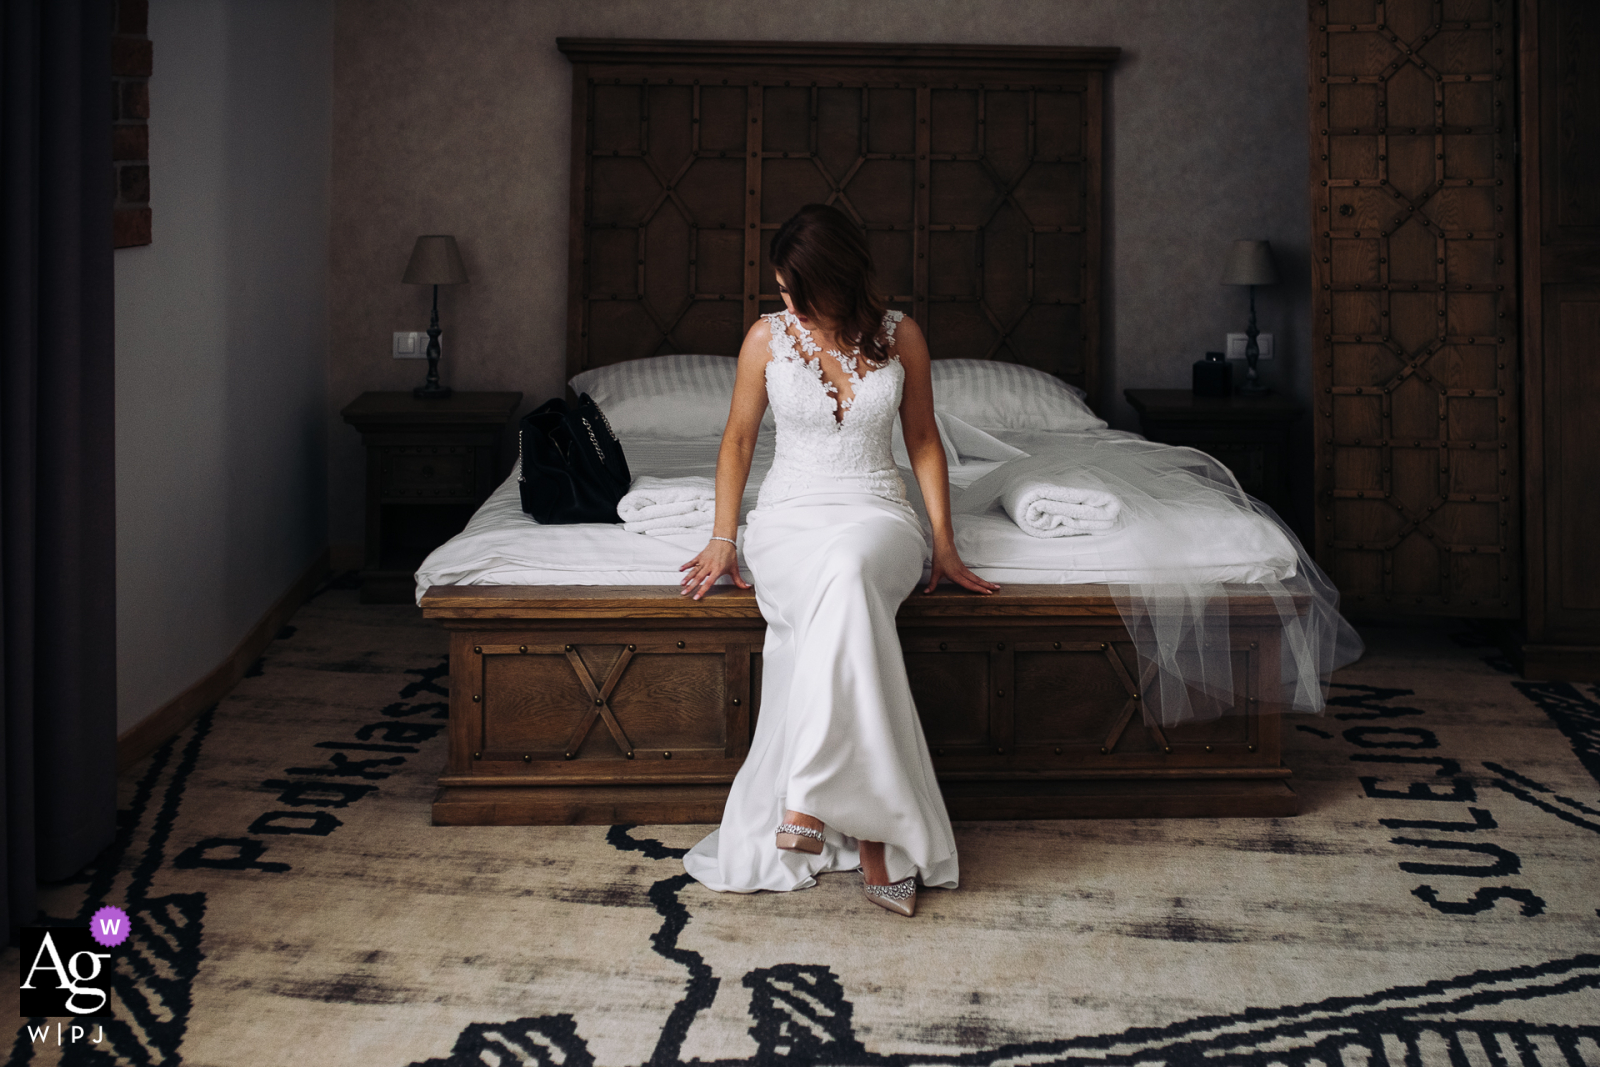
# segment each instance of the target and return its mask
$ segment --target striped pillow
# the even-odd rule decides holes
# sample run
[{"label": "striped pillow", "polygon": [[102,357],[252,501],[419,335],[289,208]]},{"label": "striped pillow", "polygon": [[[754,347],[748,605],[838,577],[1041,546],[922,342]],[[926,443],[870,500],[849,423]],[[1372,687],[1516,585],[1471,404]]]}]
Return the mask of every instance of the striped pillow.
[{"label": "striped pillow", "polygon": [[597,403],[619,437],[644,436],[689,438],[721,435],[731,403],[737,365],[736,357],[709,355],[681,354],[634,360],[584,371],[570,379],[569,385],[578,395],[587,392]]},{"label": "striped pillow", "polygon": [[1064,432],[1104,429],[1108,423],[1097,417],[1085,402],[1083,391],[1045,372],[1011,363],[966,359],[933,360],[931,371],[935,408],[979,428],[989,430],[1026,430]]}]

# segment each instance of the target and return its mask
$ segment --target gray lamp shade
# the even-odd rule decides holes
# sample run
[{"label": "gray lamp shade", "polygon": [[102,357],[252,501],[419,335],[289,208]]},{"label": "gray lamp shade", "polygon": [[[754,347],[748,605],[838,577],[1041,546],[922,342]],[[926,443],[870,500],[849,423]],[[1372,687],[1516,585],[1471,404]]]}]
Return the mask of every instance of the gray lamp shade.
[{"label": "gray lamp shade", "polygon": [[428,285],[441,285],[464,284],[469,281],[454,238],[450,235],[428,235],[418,237],[403,278],[404,283]]},{"label": "gray lamp shade", "polygon": [[1264,240],[1237,240],[1231,248],[1226,259],[1221,283],[1225,285],[1271,285],[1277,283],[1278,276],[1273,262],[1270,243]]}]

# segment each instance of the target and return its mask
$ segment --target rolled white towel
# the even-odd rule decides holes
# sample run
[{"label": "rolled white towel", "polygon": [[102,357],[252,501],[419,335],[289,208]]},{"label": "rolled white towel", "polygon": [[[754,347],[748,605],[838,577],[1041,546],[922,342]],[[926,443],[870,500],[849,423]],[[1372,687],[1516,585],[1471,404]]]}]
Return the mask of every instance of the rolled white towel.
[{"label": "rolled white towel", "polygon": [[633,480],[629,491],[618,503],[617,510],[626,531],[660,536],[675,535],[709,529],[713,526],[715,507],[715,486],[713,479],[702,477],[662,478],[642,476]]},{"label": "rolled white towel", "polygon": [[1023,476],[1019,478],[1002,493],[1000,501],[1005,511],[1024,532],[1036,537],[1056,537],[1089,534],[1113,529],[1122,506],[1117,496],[1107,490],[1086,484],[1065,483],[1038,477]]}]

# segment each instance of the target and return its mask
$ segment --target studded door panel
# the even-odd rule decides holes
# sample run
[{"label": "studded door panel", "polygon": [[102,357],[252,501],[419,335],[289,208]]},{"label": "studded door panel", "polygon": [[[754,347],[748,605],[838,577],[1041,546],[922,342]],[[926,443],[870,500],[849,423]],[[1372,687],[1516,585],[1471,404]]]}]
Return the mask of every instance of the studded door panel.
[{"label": "studded door panel", "polygon": [[1519,613],[1519,535],[1517,354],[1512,5],[1506,0],[1310,0],[1317,554],[1356,614],[1395,611],[1512,618]]}]

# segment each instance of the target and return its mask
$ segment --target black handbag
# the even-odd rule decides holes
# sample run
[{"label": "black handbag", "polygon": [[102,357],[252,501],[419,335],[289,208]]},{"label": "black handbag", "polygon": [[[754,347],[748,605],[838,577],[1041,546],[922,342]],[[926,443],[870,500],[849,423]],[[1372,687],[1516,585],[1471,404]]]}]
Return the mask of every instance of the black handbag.
[{"label": "black handbag", "polygon": [[620,523],[616,505],[628,491],[632,480],[621,445],[597,404],[585,393],[573,407],[560,398],[550,400],[521,419],[518,434],[521,508],[542,524],[566,524],[590,522]]}]

